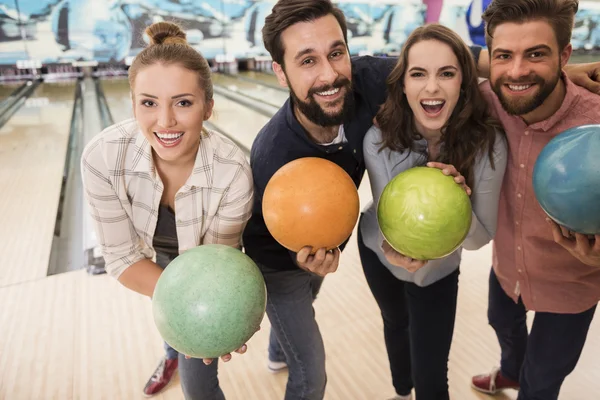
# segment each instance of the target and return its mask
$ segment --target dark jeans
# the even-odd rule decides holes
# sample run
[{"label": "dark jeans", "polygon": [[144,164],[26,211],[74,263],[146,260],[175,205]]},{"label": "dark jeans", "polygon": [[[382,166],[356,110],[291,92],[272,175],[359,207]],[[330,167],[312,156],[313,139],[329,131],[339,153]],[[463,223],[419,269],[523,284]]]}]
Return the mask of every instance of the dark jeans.
[{"label": "dark jeans", "polygon": [[269,350],[269,358],[274,361],[287,361],[289,373],[285,396],[285,400],[323,400],[327,380],[325,368],[325,352],[322,337],[315,318],[313,303],[323,282],[323,278],[300,269],[286,270],[272,269],[259,264],[267,287],[267,304],[266,311],[271,324],[271,332]]},{"label": "dark jeans", "polygon": [[564,380],[575,368],[585,343],[589,327],[594,315],[596,306],[577,314],[560,314],[536,311],[531,331],[528,335],[526,320],[526,310],[521,300],[517,304],[505,293],[492,268],[489,280],[489,294],[488,319],[498,338],[501,349],[501,371],[504,376],[520,383],[518,400],[556,400]]},{"label": "dark jeans", "polygon": [[[269,360],[279,362],[287,362],[284,352],[278,340],[274,329],[271,327],[270,333],[268,349],[268,356]],[[314,274],[311,278],[311,285],[313,300],[316,299],[318,293],[324,279]]]},{"label": "dark jeans", "polygon": [[359,227],[357,240],[360,256],[367,282],[380,308],[384,326],[384,335],[394,388],[399,395],[408,395],[414,387],[418,400],[449,400],[447,370],[448,359],[453,335],[458,291],[458,269],[446,277],[426,287],[420,287],[416,284],[399,280],[380,261],[376,253],[365,246]]}]

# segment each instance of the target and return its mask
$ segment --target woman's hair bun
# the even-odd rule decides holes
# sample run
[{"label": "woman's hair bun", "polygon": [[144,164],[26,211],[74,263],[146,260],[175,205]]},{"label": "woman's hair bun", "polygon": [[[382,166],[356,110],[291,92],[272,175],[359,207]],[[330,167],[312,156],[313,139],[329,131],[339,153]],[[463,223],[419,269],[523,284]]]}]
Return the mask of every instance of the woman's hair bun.
[{"label": "woman's hair bun", "polygon": [[187,44],[186,33],[176,24],[171,22],[161,21],[148,26],[145,31],[150,40],[150,45],[171,44]]}]

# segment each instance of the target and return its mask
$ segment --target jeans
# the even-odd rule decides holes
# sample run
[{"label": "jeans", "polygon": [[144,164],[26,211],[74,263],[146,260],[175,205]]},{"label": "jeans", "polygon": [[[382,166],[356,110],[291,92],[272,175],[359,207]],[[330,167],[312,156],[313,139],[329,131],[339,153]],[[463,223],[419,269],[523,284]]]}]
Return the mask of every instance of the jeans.
[{"label": "jeans", "polygon": [[324,278],[300,269],[287,270],[273,269],[259,264],[267,287],[267,304],[266,311],[271,324],[271,331],[269,349],[269,358],[273,361],[287,361],[289,374],[284,400],[323,400],[327,380],[325,368],[325,354],[323,342],[315,317],[313,304]]},{"label": "jeans", "polygon": [[414,387],[418,400],[448,400],[448,361],[454,329],[457,300],[459,270],[426,287],[421,287],[413,283],[398,280],[379,259],[376,253],[365,246],[359,227],[358,234],[358,248],[366,279],[369,286],[381,311],[384,327],[384,336],[394,387],[398,395],[408,395]]},{"label": "jeans", "polygon": [[577,314],[561,314],[545,312],[536,312],[531,331],[528,335],[526,320],[526,310],[521,300],[517,304],[503,291],[492,267],[489,280],[488,319],[496,333],[501,349],[501,371],[504,376],[521,384],[517,400],[557,400],[563,380],[575,369],[585,343],[588,331],[595,312],[596,306]]}]

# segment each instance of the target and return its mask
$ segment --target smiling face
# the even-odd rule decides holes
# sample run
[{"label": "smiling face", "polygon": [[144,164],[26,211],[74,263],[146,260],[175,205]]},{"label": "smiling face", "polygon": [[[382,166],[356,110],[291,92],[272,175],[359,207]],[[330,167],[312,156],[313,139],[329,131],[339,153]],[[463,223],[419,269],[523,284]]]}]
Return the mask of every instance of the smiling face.
[{"label": "smiling face", "polygon": [[156,156],[164,161],[174,163],[189,161],[194,159],[199,146],[203,123],[212,113],[213,101],[207,102],[205,98],[205,94],[200,85],[197,73],[175,64],[165,65],[157,63],[141,69],[137,74],[132,89],[133,108],[135,117],[142,132],[152,147]]},{"label": "smiling face", "polygon": [[567,45],[565,49],[559,49],[556,36],[550,24],[544,20],[536,20],[522,23],[504,23],[497,26],[494,30],[490,54],[490,82],[504,109],[510,114],[524,116],[542,106],[546,100],[555,90],[561,76],[561,71],[571,55],[571,45]]},{"label": "smiling face", "polygon": [[408,62],[403,84],[406,97],[413,112],[415,124],[418,132],[425,137],[438,135],[451,116],[459,99],[462,80],[462,73],[456,56],[449,45],[436,40],[423,40],[413,45],[408,52]]},{"label": "smiling face", "polygon": [[352,111],[353,97],[351,81],[351,62],[340,25],[334,16],[330,14],[312,21],[296,23],[283,31],[281,35],[281,40],[284,50],[284,66],[274,63],[273,67],[280,83],[290,88],[292,101],[297,109],[310,121],[321,126],[334,126],[342,123],[346,115]]}]

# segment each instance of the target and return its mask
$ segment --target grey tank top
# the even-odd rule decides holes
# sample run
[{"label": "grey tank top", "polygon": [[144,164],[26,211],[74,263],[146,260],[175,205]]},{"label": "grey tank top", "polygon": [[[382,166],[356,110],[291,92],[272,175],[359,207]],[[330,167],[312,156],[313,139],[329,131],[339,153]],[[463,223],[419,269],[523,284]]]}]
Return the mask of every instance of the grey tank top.
[{"label": "grey tank top", "polygon": [[153,240],[153,247],[157,253],[161,253],[168,256],[172,259],[178,255],[178,240],[177,236],[175,212],[171,208],[166,205],[161,204],[159,207],[158,218]]}]

